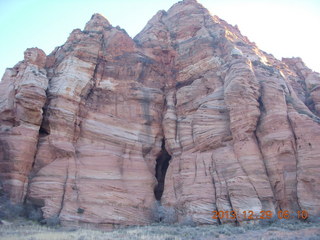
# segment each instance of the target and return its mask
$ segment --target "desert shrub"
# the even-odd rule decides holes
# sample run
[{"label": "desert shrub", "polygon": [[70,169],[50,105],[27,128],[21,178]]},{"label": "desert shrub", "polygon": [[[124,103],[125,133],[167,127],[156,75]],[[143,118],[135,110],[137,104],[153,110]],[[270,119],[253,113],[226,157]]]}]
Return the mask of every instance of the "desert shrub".
[{"label": "desert shrub", "polygon": [[43,214],[41,208],[34,206],[36,205],[30,204],[26,204],[25,207],[25,217],[30,220],[37,221],[41,221],[43,218]]},{"label": "desert shrub", "polygon": [[315,234],[317,235],[306,238],[308,240],[319,240],[320,238],[320,234]]},{"label": "desert shrub", "polygon": [[78,208],[77,211],[77,213],[82,214],[83,214],[85,210],[82,208]]},{"label": "desert shrub", "polygon": [[0,191],[0,218],[8,220],[13,220],[19,217],[23,217],[34,221],[40,221],[42,218],[42,213],[41,209],[31,204],[13,203],[8,196],[8,195]]},{"label": "desert shrub", "polygon": [[218,233],[221,234],[223,234],[229,236],[231,235],[231,233],[228,228],[221,227],[218,229]]},{"label": "desert shrub", "polygon": [[237,227],[236,230],[237,230],[237,234],[241,234],[246,232],[244,228],[240,227]]},{"label": "desert shrub", "polygon": [[43,224],[45,224],[50,227],[55,227],[59,225],[60,224],[60,220],[58,216],[56,215],[53,216],[49,218],[44,219],[40,222]]},{"label": "desert shrub", "polygon": [[161,218],[159,211],[159,208],[161,205],[160,201],[155,201],[154,205],[151,212],[151,220],[154,222],[160,222],[160,218]]},{"label": "desert shrub", "polygon": [[8,219],[10,220],[15,218],[24,216],[24,208],[22,204],[15,204],[10,201],[9,198],[4,195],[3,194],[0,198],[0,218],[4,219]]},{"label": "desert shrub", "polygon": [[278,221],[278,219],[276,215],[273,215],[272,218],[268,219],[262,219],[259,221],[259,225],[264,226],[269,226],[277,221]]},{"label": "desert shrub", "polygon": [[319,223],[320,221],[320,216],[309,216],[306,220],[306,222],[313,223]]},{"label": "desert shrub", "polygon": [[163,213],[160,215],[163,215],[162,222],[169,224],[171,224],[177,222],[177,218],[175,209],[172,207],[165,207],[161,206],[160,211],[161,212]]},{"label": "desert shrub", "polygon": [[86,239],[85,235],[80,235],[82,236],[79,236],[77,240],[85,240]]},{"label": "desert shrub", "polygon": [[271,231],[278,231],[281,229],[277,227],[268,227],[268,229],[266,230]]},{"label": "desert shrub", "polygon": [[177,222],[177,217],[175,209],[172,207],[170,207],[162,206],[160,202],[158,201],[156,201],[154,206],[152,210],[152,220],[156,222],[160,222],[170,224]]},{"label": "desert shrub", "polygon": [[181,221],[181,225],[189,226],[191,227],[195,227],[197,225],[194,221],[192,217],[193,216],[187,216]]}]

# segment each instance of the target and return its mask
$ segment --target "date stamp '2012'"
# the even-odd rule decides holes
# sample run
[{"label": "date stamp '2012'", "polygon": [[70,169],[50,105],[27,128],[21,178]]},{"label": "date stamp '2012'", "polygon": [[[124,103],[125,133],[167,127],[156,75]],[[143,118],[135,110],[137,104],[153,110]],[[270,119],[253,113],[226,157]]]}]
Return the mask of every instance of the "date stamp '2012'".
[{"label": "date stamp '2012'", "polygon": [[295,218],[302,219],[304,220],[308,218],[309,214],[306,210],[297,211],[295,212],[291,212],[287,210],[277,211],[275,214],[271,211],[265,211],[255,212],[251,210],[246,210],[248,211],[241,211],[243,212],[235,211],[212,211],[213,214],[212,219],[239,219],[239,218],[247,220],[260,219],[270,219],[274,217],[274,216],[278,218],[279,219],[285,219],[287,220]]}]

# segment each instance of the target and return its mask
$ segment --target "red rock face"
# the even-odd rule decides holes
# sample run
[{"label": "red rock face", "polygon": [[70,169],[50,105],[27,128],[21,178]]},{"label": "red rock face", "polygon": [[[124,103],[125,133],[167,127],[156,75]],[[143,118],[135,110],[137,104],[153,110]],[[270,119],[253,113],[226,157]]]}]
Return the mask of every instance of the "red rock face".
[{"label": "red rock face", "polygon": [[37,147],[40,126],[43,118],[42,113],[42,109],[46,100],[46,90],[48,86],[48,82],[47,73],[44,67],[46,60],[46,54],[41,50],[36,48],[26,49],[24,61],[20,62],[13,68],[7,69],[1,81],[0,97],[0,175],[4,189],[15,203],[23,201],[28,185],[28,176],[32,168]]},{"label": "red rock face", "polygon": [[41,208],[45,218],[58,216],[64,225],[77,225],[84,224],[102,227],[112,227],[119,225],[147,224],[154,221],[154,211],[169,209],[175,220],[180,222],[191,217],[195,222],[209,224],[249,220],[240,215],[235,219],[212,219],[212,211],[253,211],[256,217],[262,211],[288,210],[292,212],[307,210],[310,216],[320,215],[320,150],[317,146],[320,142],[320,76],[305,66],[301,59],[284,59],[280,61],[260,50],[235,28],[217,17],[212,17],[204,7],[192,0],[185,0],[174,5],[168,12],[159,11],[133,40],[122,29],[112,27],[108,21],[98,14],[93,15],[83,31],[75,29],[65,44],[57,48],[48,56],[38,49],[27,49],[24,60],[6,72],[1,83],[0,106],[0,177],[5,190],[15,202],[27,201]]}]

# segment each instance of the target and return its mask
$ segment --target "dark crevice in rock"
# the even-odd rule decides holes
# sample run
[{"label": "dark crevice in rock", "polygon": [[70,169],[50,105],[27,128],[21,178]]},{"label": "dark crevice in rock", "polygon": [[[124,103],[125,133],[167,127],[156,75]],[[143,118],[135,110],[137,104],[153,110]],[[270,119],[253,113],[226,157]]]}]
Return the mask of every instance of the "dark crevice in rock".
[{"label": "dark crevice in rock", "polygon": [[41,136],[46,136],[50,134],[50,130],[49,129],[44,127],[45,126],[41,126],[39,130],[39,134],[41,138]]},{"label": "dark crevice in rock", "polygon": [[63,191],[61,199],[61,201],[57,216],[60,217],[60,215],[63,209],[65,200],[65,195],[67,186],[67,182],[69,178],[69,161],[68,164],[66,171],[66,175],[63,185]]},{"label": "dark crevice in rock", "polygon": [[[257,100],[259,104],[259,109],[260,113],[257,122],[255,130],[253,132],[253,136],[255,139],[262,161],[268,181],[270,185],[270,188],[272,192],[273,198],[274,200],[277,193],[275,187],[272,183],[270,170],[268,166],[267,161],[262,148],[262,143],[258,133],[260,130],[261,125],[263,125],[262,120],[266,115],[267,117],[267,112],[264,104],[263,97],[263,85],[260,84],[260,95],[258,99]],[[269,202],[268,199],[260,199],[260,200],[263,205],[262,201]],[[276,205],[275,201],[271,200],[273,205]],[[257,195],[259,196],[258,193],[257,191]]]},{"label": "dark crevice in rock", "polygon": [[198,76],[200,77],[193,77],[189,79],[182,82],[177,82],[175,86],[176,90],[177,90],[183,87],[191,85],[194,81],[200,78],[203,78],[203,76]]},{"label": "dark crevice in rock", "polygon": [[23,203],[26,204],[28,197],[30,187],[30,183],[33,178],[36,174],[36,172],[34,168],[35,167],[36,159],[40,146],[41,141],[50,134],[50,128],[48,120],[46,116],[48,114],[47,109],[47,108],[49,104],[49,94],[48,87],[45,91],[46,95],[46,100],[42,108],[42,116],[37,139],[36,147],[33,158],[32,164],[28,174],[27,175],[27,179],[24,181],[27,181],[27,189],[26,193],[23,198]]},{"label": "dark crevice in rock", "polygon": [[[83,121],[87,116],[89,111],[95,109],[89,106],[92,103],[95,96],[99,96],[99,92],[96,86],[98,77],[102,78],[103,74],[104,74],[103,70],[105,66],[105,62],[102,58],[98,56],[96,60],[95,66],[90,80],[82,90],[80,96],[81,99],[78,105],[78,107],[75,113],[76,117],[74,124],[73,143],[74,149],[74,156],[73,158],[75,170],[74,173],[74,179],[72,189],[76,196],[75,202],[79,205],[79,184],[78,186],[79,179],[78,175],[79,171],[79,153],[77,144],[79,139],[82,134],[82,127]],[[105,40],[103,35],[100,40],[101,41],[100,50],[102,52],[105,48]],[[79,207],[76,213],[82,214],[85,210]],[[64,184],[64,190],[61,204],[63,205],[64,199],[66,186]],[[62,206],[59,212],[59,217],[63,207]],[[67,168],[67,175],[69,172]]]},{"label": "dark crevice in rock", "polygon": [[[290,130],[291,130],[292,134],[293,137],[291,142],[294,153],[296,165],[296,169],[299,169],[299,161],[298,144],[298,138],[295,132],[294,125],[294,124],[291,119],[289,115],[287,115],[287,119]],[[300,210],[304,209],[300,206],[300,201],[298,193],[298,184],[299,180],[298,172],[296,172],[296,176],[295,174],[296,180],[295,185],[297,190],[295,196],[299,210]],[[287,106],[287,113],[288,111],[288,104]]]},{"label": "dark crevice in rock", "polygon": [[160,201],[164,190],[165,177],[169,163],[170,159],[171,161],[171,156],[167,151],[165,147],[165,141],[163,138],[162,143],[162,148],[156,160],[156,173],[155,175],[158,182],[154,190],[155,198]]},{"label": "dark crevice in rock", "polygon": [[263,114],[261,113],[266,113],[266,108],[265,110],[264,104],[262,100],[262,96],[261,95],[258,99],[260,113]]}]

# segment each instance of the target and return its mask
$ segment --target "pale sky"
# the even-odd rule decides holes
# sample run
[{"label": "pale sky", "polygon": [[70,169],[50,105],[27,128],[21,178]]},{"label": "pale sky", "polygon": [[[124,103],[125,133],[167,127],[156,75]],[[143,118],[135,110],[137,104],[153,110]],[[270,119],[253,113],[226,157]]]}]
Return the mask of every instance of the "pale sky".
[{"label": "pale sky", "polygon": [[[48,54],[57,46],[64,44],[72,30],[76,28],[82,29],[93,13],[100,13],[108,19],[111,24],[125,29],[132,38],[146,25],[149,19],[159,10],[167,10],[178,0],[44,0],[0,0],[0,27],[1,31],[0,44],[0,73],[1,79],[6,67],[12,67],[19,61],[23,60],[23,53],[26,48],[33,47],[41,48]],[[218,16],[233,25],[237,24],[242,34],[248,37],[251,41],[256,43],[260,49],[272,54],[279,59],[283,57],[301,57],[308,67],[320,73],[320,0],[197,0],[213,14]]]}]

